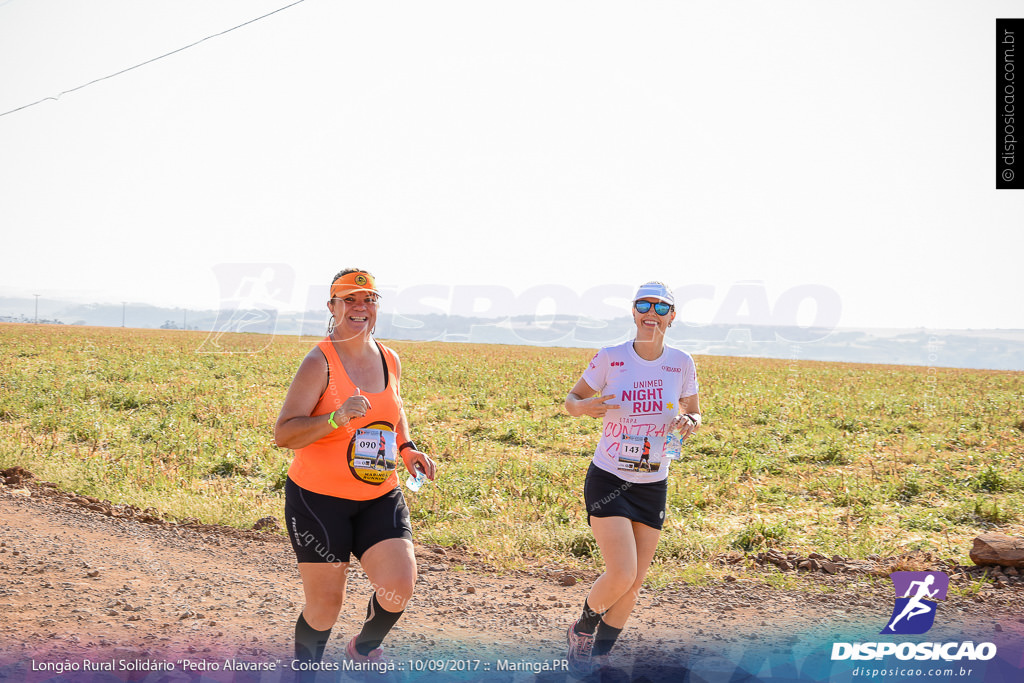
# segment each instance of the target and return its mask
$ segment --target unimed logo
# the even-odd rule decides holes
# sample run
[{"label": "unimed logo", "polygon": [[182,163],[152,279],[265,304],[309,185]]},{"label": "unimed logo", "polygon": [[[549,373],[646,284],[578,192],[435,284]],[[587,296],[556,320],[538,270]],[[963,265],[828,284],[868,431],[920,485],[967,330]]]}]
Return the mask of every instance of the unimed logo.
[{"label": "unimed logo", "polygon": [[[950,578],[943,572],[893,572],[890,576],[894,585],[896,597],[892,614],[881,634],[893,634],[904,635],[925,633],[934,625],[937,608],[937,600],[946,600]],[[831,660],[880,660],[893,655],[900,660],[986,661],[995,657],[998,648],[992,643],[986,642],[976,644],[972,641],[939,643],[933,642],[878,642],[834,643],[831,654]]]}]

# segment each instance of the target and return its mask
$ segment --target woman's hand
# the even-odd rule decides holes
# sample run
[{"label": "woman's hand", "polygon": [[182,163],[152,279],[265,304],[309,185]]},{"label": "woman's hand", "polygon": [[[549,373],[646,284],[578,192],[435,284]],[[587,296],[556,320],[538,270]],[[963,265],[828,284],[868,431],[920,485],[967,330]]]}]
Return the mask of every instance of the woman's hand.
[{"label": "woman's hand", "polygon": [[570,391],[566,397],[565,408],[570,415],[577,417],[584,415],[600,419],[610,410],[617,410],[620,406],[616,404],[607,404],[607,401],[615,398],[616,394],[597,396],[597,390],[589,386],[584,379],[580,378],[576,384]]},{"label": "woman's hand", "polygon": [[424,472],[429,480],[433,481],[436,474],[436,465],[432,459],[424,453],[415,449],[410,447],[401,452],[402,458],[408,472],[414,477],[418,475],[419,471]]},{"label": "woman's hand", "polygon": [[680,436],[680,440],[685,440],[699,429],[701,422],[700,414],[680,413],[674,417],[669,426],[669,431],[677,431]]},{"label": "woman's hand", "polygon": [[354,418],[365,416],[366,412],[371,408],[371,404],[369,400],[366,396],[362,395],[358,387],[356,387],[355,393],[346,400],[337,411],[346,418],[346,422]]},{"label": "woman's hand", "polygon": [[576,398],[573,414],[578,415],[585,415],[601,419],[610,410],[614,410],[620,407],[618,404],[607,404],[607,401],[616,398],[615,394],[600,396],[596,396],[586,399],[581,399],[573,394],[569,396]]}]

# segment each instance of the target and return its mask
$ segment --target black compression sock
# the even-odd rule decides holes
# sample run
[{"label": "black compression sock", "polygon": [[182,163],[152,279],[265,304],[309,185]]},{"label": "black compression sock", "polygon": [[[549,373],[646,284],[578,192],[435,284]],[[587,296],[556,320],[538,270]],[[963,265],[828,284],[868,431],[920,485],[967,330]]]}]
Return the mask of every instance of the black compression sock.
[{"label": "black compression sock", "polygon": [[320,631],[313,629],[305,619],[301,611],[295,626],[295,660],[320,662],[331,633],[331,629]]},{"label": "black compression sock", "polygon": [[585,601],[582,615],[575,625],[575,632],[582,634],[593,634],[599,623],[603,614],[597,612],[590,608],[589,603]]},{"label": "black compression sock", "polygon": [[354,647],[360,655],[366,655],[379,646],[387,634],[405,611],[395,612],[389,612],[382,608],[377,600],[375,592],[367,606],[366,618],[361,631],[356,638]]},{"label": "black compression sock", "polygon": [[602,620],[599,623],[595,633],[595,638],[592,650],[592,655],[597,656],[607,654],[612,648],[623,629],[611,627]]}]

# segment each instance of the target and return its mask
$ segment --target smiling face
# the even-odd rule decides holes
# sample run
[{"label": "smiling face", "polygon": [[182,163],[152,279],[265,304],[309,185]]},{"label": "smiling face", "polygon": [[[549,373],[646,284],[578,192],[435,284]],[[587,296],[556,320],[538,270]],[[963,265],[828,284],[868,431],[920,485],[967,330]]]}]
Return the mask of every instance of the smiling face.
[{"label": "smiling face", "polygon": [[374,292],[360,291],[333,298],[327,303],[335,322],[335,336],[339,339],[348,339],[359,336],[368,336],[373,331],[376,322],[378,306],[378,297]]},{"label": "smiling face", "polygon": [[652,297],[644,297],[636,300],[651,303],[650,309],[643,313],[638,312],[635,303],[632,308],[634,320],[638,330],[637,339],[650,339],[657,334],[664,335],[669,325],[675,317],[674,307],[665,315],[658,315],[654,305],[662,303],[660,299]]}]

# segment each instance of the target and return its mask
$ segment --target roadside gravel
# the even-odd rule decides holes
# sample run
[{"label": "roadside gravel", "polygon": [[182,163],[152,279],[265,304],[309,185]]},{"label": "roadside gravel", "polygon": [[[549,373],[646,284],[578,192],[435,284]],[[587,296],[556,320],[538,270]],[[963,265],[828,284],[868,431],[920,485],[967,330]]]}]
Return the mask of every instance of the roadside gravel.
[{"label": "roadside gravel", "polygon": [[[160,519],[153,511],[137,511],[69,493],[27,478],[0,488],[0,681],[30,679],[32,662],[80,658],[220,660],[229,657],[252,661],[290,661],[294,623],[303,601],[292,549],[282,533],[247,531]],[[737,571],[721,584],[645,591],[616,651],[627,671],[636,662],[678,661],[739,662],[751,649],[785,651],[813,639],[879,633],[894,606],[891,583],[840,565],[836,573],[790,571],[804,583],[803,590],[778,590],[764,586],[762,573],[783,571],[760,555],[762,568],[738,554],[721,562],[737,564]],[[385,644],[389,657],[399,662],[447,658],[485,661],[556,662],[564,658],[564,630],[576,618],[593,576],[574,576],[556,567],[502,574],[470,553],[448,548],[416,546],[420,575],[415,598]],[[985,587],[975,596],[949,598],[929,638],[999,638],[1024,643],[1024,584],[1016,577],[1002,588]],[[347,601],[328,648],[327,659],[342,659],[345,641],[360,627],[370,589],[365,576],[353,561]],[[961,585],[974,581],[974,569],[945,567]]]}]

